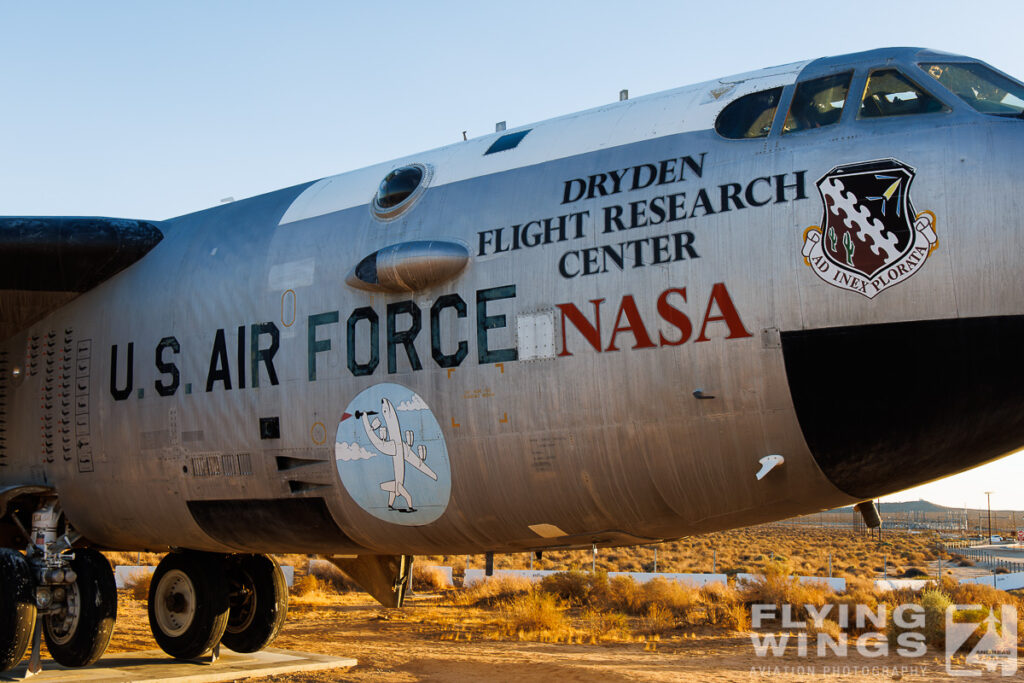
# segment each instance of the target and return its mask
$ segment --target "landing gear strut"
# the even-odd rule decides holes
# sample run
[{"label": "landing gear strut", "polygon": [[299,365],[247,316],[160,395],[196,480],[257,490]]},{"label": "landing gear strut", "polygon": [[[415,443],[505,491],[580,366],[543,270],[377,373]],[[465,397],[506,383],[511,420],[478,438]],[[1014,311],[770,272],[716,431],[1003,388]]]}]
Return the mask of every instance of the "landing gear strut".
[{"label": "landing gear strut", "polygon": [[70,667],[83,667],[95,662],[103,655],[113,633],[116,616],[117,593],[113,573],[106,558],[97,551],[90,549],[75,550],[69,565],[75,576],[75,580],[64,587],[54,589],[55,607],[44,616],[43,623],[43,632],[50,655],[60,664]]},{"label": "landing gear strut", "polygon": [[109,643],[116,618],[116,591],[113,573],[108,562],[99,552],[89,549],[72,550],[72,546],[81,537],[65,522],[57,497],[47,496],[42,499],[32,517],[31,534],[18,524],[30,542],[24,555],[11,549],[0,549],[0,671],[11,669],[21,660],[31,641],[33,650],[28,669],[31,674],[41,671],[41,642],[44,635],[49,653],[58,663],[71,667],[87,666],[98,660]]}]

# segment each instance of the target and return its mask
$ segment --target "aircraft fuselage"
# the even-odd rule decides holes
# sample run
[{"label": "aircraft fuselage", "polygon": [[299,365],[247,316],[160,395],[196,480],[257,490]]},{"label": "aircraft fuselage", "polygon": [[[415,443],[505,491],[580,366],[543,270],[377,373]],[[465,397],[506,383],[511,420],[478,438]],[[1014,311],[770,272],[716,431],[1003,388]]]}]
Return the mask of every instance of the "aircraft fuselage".
[{"label": "aircraft fuselage", "polygon": [[[484,154],[502,133],[162,222],[163,240],[140,261],[8,340],[3,484],[53,486],[68,518],[91,542],[126,549],[177,547],[223,552],[455,553],[647,542],[768,521],[864,500],[971,467],[1024,445],[1020,348],[1024,333],[1019,254],[1024,247],[1015,171],[1024,150],[1024,122],[978,114],[929,79],[908,51],[890,60],[882,51],[773,69],[616,104],[535,125],[512,150]],[[381,384],[439,479],[402,468],[416,512],[388,511],[385,479],[397,481],[406,435],[386,434],[399,450],[393,462],[348,433],[344,413],[380,409],[380,399],[355,401]],[[859,119],[858,98],[871,71],[893,62],[944,103],[946,112]],[[797,81],[852,71],[849,102],[834,125],[783,134],[783,117]],[[783,92],[770,135],[754,139],[725,139],[712,126],[728,100],[778,86]],[[427,169],[420,194],[397,216],[376,217],[369,203],[387,172],[416,163]],[[385,267],[394,244],[420,249],[424,284],[387,291]],[[912,213],[884,252],[872,202]],[[432,259],[437,244],[465,253],[465,265],[448,277]],[[785,462],[757,481],[761,457],[778,454]],[[408,266],[398,253],[394,273]]]}]

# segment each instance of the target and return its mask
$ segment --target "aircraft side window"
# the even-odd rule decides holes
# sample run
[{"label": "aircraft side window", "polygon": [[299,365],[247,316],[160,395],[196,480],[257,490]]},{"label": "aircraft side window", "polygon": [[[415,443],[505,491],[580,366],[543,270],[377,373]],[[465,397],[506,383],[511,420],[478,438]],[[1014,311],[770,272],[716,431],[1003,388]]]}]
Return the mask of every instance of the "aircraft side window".
[{"label": "aircraft side window", "polygon": [[867,81],[859,113],[859,118],[870,118],[921,114],[950,111],[942,102],[911,81],[905,76],[895,69],[885,69],[872,72]]},{"label": "aircraft side window", "polygon": [[392,220],[406,211],[423,192],[431,177],[431,168],[424,164],[412,164],[394,170],[387,174],[381,182],[371,204],[371,210],[374,216],[383,221]]},{"label": "aircraft side window", "polygon": [[715,130],[725,138],[740,139],[766,137],[770,131],[783,88],[779,87],[745,95],[727,105],[718,116],[715,123]]},{"label": "aircraft side window", "polygon": [[850,84],[852,72],[810,80],[798,84],[783,129],[783,134],[831,125],[839,122]]},{"label": "aircraft side window", "polygon": [[1024,85],[1006,77],[980,63],[921,63],[920,67],[943,86],[980,113],[1000,116],[1017,117],[1024,116]]}]

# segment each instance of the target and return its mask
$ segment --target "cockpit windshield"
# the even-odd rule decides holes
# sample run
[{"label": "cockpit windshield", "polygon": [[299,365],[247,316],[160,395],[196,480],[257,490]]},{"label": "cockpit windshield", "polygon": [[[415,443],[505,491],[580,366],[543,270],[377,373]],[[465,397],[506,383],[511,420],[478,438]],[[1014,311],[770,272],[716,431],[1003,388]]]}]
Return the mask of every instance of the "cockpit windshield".
[{"label": "cockpit windshield", "polygon": [[1024,111],[1024,86],[1000,74],[980,63],[923,63],[919,66],[942,85],[980,113],[1004,116],[1021,116]]}]

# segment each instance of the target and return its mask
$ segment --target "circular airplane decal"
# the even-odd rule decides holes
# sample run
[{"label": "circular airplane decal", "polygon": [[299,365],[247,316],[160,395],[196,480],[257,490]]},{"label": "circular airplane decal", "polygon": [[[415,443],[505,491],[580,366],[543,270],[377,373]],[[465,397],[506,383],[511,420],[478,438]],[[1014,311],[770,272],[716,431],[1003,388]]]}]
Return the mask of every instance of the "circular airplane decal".
[{"label": "circular airplane decal", "polygon": [[364,390],[351,401],[342,416],[336,432],[335,452],[338,471],[346,490],[361,507],[379,519],[402,525],[423,525],[438,519],[447,507],[451,489],[451,476],[447,449],[441,429],[430,409],[418,394],[398,384],[382,383]]}]

